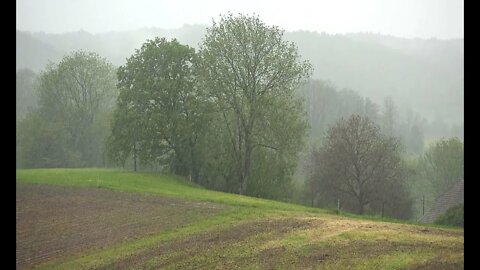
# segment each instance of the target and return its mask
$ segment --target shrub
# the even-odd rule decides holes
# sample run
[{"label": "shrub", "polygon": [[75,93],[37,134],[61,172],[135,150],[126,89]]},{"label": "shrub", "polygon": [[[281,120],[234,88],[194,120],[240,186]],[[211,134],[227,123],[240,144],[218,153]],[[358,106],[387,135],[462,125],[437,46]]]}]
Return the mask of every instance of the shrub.
[{"label": "shrub", "polygon": [[438,217],[435,221],[436,224],[448,225],[455,226],[464,227],[464,204],[460,204],[450,208],[443,214]]}]

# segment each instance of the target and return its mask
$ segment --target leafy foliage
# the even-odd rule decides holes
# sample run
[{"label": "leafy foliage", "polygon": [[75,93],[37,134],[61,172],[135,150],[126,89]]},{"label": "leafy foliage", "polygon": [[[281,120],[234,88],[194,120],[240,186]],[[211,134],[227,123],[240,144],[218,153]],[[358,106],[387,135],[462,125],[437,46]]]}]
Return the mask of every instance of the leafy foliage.
[{"label": "leafy foliage", "polygon": [[97,166],[103,164],[103,150],[104,140],[109,128],[104,124],[113,105],[116,95],[114,67],[96,53],[81,51],[77,51],[67,55],[57,64],[51,63],[49,67],[39,75],[37,89],[38,95],[38,108],[27,115],[18,125],[17,133],[22,134],[17,137],[17,152],[20,156],[17,166],[36,167],[74,167]]},{"label": "leafy foliage", "polygon": [[197,70],[199,78],[199,87],[206,90],[214,105],[214,110],[218,112],[216,128],[220,140],[217,153],[222,156],[222,164],[227,167],[222,172],[227,182],[227,190],[247,194],[268,192],[261,187],[267,182],[282,184],[288,182],[288,178],[292,174],[297,154],[303,144],[307,124],[305,120],[302,101],[296,95],[295,90],[301,82],[311,74],[311,65],[305,61],[301,61],[295,45],[282,40],[283,32],[278,27],[265,25],[258,17],[241,15],[235,17],[229,14],[209,28],[200,49]]},{"label": "leafy foliage", "polygon": [[199,174],[197,143],[203,137],[205,118],[204,108],[207,102],[202,96],[199,90],[195,88],[192,67],[196,55],[192,48],[182,45],[175,40],[169,41],[163,38],[157,38],[148,41],[127,60],[127,65],[119,67],[118,74],[120,92],[115,113],[111,137],[109,139],[109,156],[122,164],[132,154],[144,163],[158,163],[168,167],[174,172],[181,175],[192,175],[196,180]]},{"label": "leafy foliage", "polygon": [[450,208],[443,214],[438,217],[435,221],[436,224],[455,226],[464,227],[464,204],[460,204]]},{"label": "leafy foliage", "polygon": [[234,17],[230,14],[209,28],[198,55],[192,48],[182,45],[175,40],[169,41],[159,38],[149,40],[127,60],[127,65],[119,67],[118,74],[120,92],[112,126],[112,133],[108,141],[109,156],[117,162],[123,165],[132,155],[136,164],[137,156],[143,164],[158,164],[179,175],[189,176],[194,181],[208,187],[239,193],[271,198],[285,198],[289,196],[289,182],[296,166],[297,155],[305,139],[307,126],[302,99],[295,90],[311,73],[311,67],[306,60],[302,62],[294,44],[282,40],[282,32],[276,27],[268,27],[257,17],[238,16]]},{"label": "leafy foliage", "polygon": [[421,158],[419,162],[419,170],[421,175],[430,182],[435,191],[436,196],[437,196],[445,192],[448,188],[459,180],[464,178],[464,143],[458,138],[454,137],[452,138],[445,138],[440,140],[430,147],[427,150]]}]

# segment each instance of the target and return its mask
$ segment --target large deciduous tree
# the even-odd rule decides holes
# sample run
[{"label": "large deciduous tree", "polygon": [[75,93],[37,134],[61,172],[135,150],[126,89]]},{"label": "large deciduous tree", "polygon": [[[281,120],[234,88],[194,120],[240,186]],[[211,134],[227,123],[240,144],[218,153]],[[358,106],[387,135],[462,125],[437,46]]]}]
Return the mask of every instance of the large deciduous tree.
[{"label": "large deciduous tree", "polygon": [[[374,211],[383,210],[386,203],[392,210],[402,205],[407,205],[405,212],[410,212],[411,204],[405,201],[409,196],[405,185],[406,173],[400,158],[400,146],[395,138],[383,136],[376,125],[367,118],[357,115],[353,115],[347,119],[342,118],[333,125],[327,132],[324,143],[319,150],[313,151],[309,168],[309,187],[315,189],[321,196],[335,200],[340,199],[343,207],[363,214],[366,207]],[[409,216],[403,213],[398,216]]]},{"label": "large deciduous tree", "polygon": [[[76,51],[64,56],[58,64],[51,63],[39,76],[37,87],[38,99],[38,109],[26,117],[25,122],[19,124],[19,133],[22,133],[18,142],[25,159],[23,163],[28,166],[39,167],[43,166],[70,167],[103,166],[103,150],[104,140],[108,131],[107,120],[109,111],[113,107],[116,96],[116,89],[115,85],[116,79],[113,66],[96,53],[83,51]],[[30,123],[40,127],[36,130],[30,130],[34,127],[24,123]],[[40,158],[35,160],[31,160],[29,153]]]},{"label": "large deciduous tree", "polygon": [[192,68],[195,58],[195,53],[194,49],[179,43],[175,39],[168,41],[163,38],[155,38],[144,43],[140,49],[136,51],[118,71],[118,87],[120,91],[112,129],[112,134],[109,139],[109,155],[122,163],[133,154],[135,165],[137,157],[144,163],[155,163],[168,166],[175,173],[185,176],[189,175],[196,179],[200,170],[197,145],[206,126],[204,109],[208,102],[202,96],[201,91],[195,88]]},{"label": "large deciduous tree", "polygon": [[199,53],[200,58],[196,69],[199,77],[200,87],[206,90],[218,113],[220,123],[216,132],[218,137],[223,139],[221,146],[226,160],[232,160],[224,171],[229,182],[228,190],[246,194],[250,183],[258,188],[270,180],[269,188],[274,188],[277,182],[291,175],[292,165],[296,160],[296,156],[305,136],[307,125],[302,101],[296,96],[295,91],[299,84],[311,74],[311,65],[306,61],[301,61],[295,43],[283,41],[283,32],[278,27],[265,25],[257,16],[234,15],[221,16],[220,21],[208,29]]}]

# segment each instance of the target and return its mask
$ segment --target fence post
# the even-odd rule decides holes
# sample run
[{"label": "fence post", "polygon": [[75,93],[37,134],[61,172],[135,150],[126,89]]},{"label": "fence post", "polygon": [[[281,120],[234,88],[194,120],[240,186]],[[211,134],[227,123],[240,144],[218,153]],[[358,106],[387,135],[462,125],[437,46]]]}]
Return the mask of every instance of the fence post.
[{"label": "fence post", "polygon": [[422,216],[424,216],[424,207],[425,201],[425,197],[423,194],[422,199]]}]

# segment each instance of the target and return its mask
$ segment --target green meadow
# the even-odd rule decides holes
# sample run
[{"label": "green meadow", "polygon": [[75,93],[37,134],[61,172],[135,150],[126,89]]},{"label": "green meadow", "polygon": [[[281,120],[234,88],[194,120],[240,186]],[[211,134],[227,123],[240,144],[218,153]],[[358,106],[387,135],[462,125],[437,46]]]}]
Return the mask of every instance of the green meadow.
[{"label": "green meadow", "polygon": [[[334,213],[327,210],[209,190],[195,185],[177,176],[125,171],[114,169],[32,169],[16,171],[17,195],[17,268],[60,269],[347,269],[464,269],[464,229],[415,224],[376,218]],[[27,208],[37,205],[39,210],[46,200],[51,200],[51,205],[65,208],[72,204],[80,214],[83,207],[98,207],[105,204],[105,216],[88,217],[83,220],[77,215],[74,223],[67,218],[61,222],[46,222],[56,211],[45,212],[37,218],[40,229],[50,234],[49,240],[43,240],[34,230],[24,230],[18,226],[28,221],[20,214],[35,210]],[[88,239],[88,231],[76,234],[83,224],[100,227],[110,221],[109,230],[119,227],[119,233],[113,235],[107,244],[86,245],[76,248],[70,248],[69,243],[83,243],[81,238]],[[116,207],[123,197],[127,195],[129,200],[143,202],[153,216],[142,219],[142,211],[125,209],[119,218]],[[145,230],[128,237],[122,237],[122,228]],[[163,222],[168,221],[170,225],[158,228],[150,224],[153,217]],[[63,249],[54,252],[49,249],[49,241],[57,241]],[[55,233],[68,232],[69,241],[63,242]],[[34,255],[20,262],[18,256],[28,251]],[[100,203],[81,201],[87,195]],[[28,195],[35,193],[38,188],[44,192],[37,197]],[[108,230],[99,228],[98,237],[102,237]],[[201,209],[205,214],[195,215],[194,207]],[[124,216],[133,219],[126,224]],[[168,211],[159,211],[168,206]]]}]

